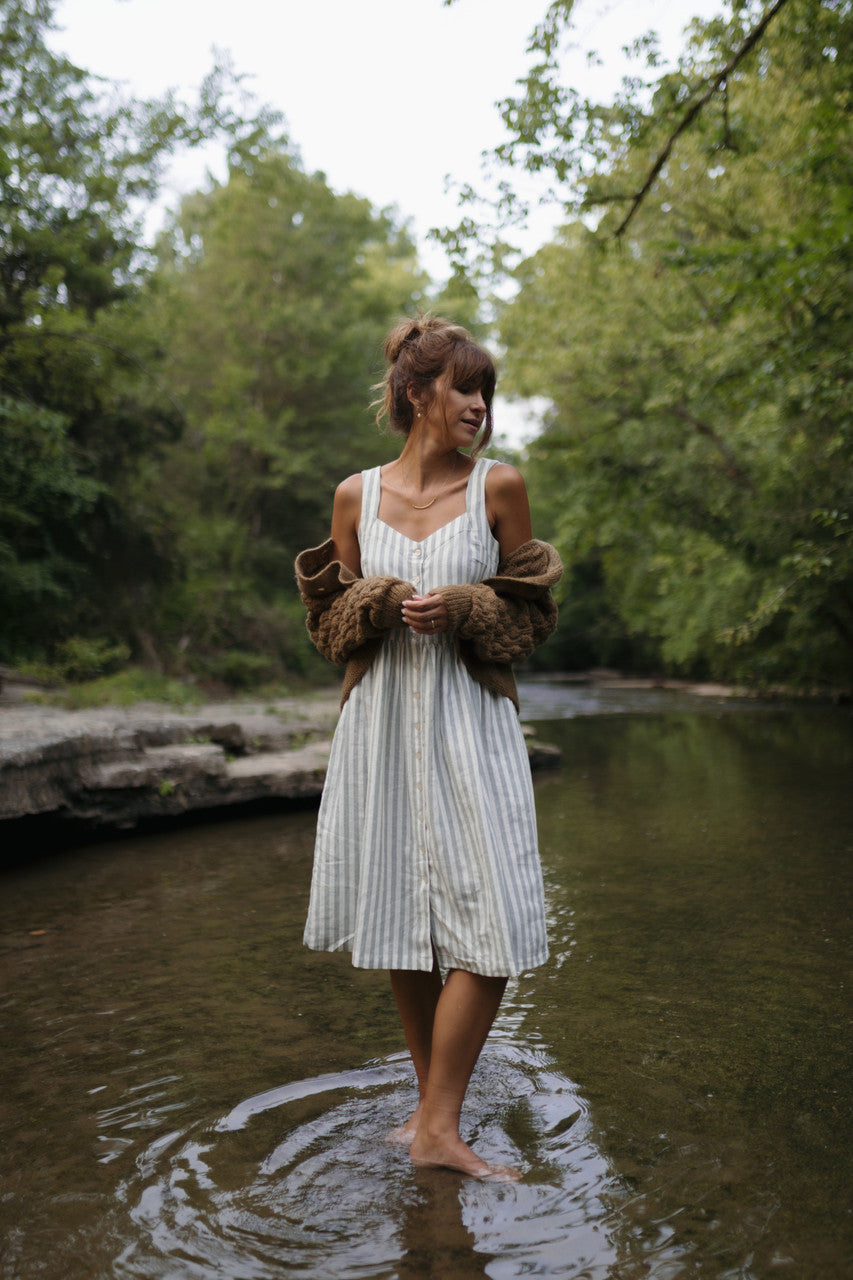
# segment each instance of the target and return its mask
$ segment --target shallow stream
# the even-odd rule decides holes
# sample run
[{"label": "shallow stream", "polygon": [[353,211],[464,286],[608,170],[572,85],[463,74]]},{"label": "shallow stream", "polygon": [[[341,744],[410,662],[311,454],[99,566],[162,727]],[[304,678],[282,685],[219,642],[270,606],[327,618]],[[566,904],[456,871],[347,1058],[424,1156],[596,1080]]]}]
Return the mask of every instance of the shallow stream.
[{"label": "shallow stream", "polygon": [[384,974],[353,971],[346,957],[309,954],[301,946],[315,818],[312,810],[228,821],[75,849],[3,875],[0,911],[3,1058],[0,1103],[2,1280],[221,1277],[228,1280],[560,1277],[590,1280],[842,1280],[852,1272],[849,945],[853,835],[853,718],[845,711],[720,703],[674,695],[602,694],[538,685],[525,689],[525,715],[539,717],[539,736],[563,747],[563,767],[536,781],[552,950],[548,965],[512,984],[468,1094],[464,1131],[484,1156],[524,1169],[519,1185],[483,1185],[443,1172],[416,1172],[382,1137],[413,1106],[412,1078]]}]

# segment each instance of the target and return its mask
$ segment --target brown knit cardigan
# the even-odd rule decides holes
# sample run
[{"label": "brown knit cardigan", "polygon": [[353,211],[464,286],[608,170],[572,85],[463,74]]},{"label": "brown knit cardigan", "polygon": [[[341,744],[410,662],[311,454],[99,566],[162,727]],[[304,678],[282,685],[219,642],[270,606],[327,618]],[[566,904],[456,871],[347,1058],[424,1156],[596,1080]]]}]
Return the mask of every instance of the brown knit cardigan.
[{"label": "brown knit cardigan", "polygon": [[[445,601],[449,618],[447,630],[455,636],[459,655],[472,677],[495,694],[509,697],[518,709],[518,694],[510,663],[526,659],[556,628],[557,609],[550,589],[561,577],[562,565],[556,550],[546,542],[532,539],[501,560],[495,575],[476,584],[447,585],[436,589]],[[307,629],[317,649],[332,662],[346,666],[341,697],[342,707],[356,683],[365,675],[387,631],[404,626],[401,604],[416,593],[413,584],[390,576],[358,577],[340,561],[334,559],[332,539],[300,553],[295,564],[298,588],[308,612]]]}]

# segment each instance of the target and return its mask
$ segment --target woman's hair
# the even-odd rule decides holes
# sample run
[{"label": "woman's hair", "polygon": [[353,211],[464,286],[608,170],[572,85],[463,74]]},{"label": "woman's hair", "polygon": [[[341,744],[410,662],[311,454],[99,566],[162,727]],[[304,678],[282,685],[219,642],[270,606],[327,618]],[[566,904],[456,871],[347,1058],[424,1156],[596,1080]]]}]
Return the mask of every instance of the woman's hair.
[{"label": "woman's hair", "polygon": [[415,408],[408,395],[410,385],[422,412],[428,412],[441,390],[436,388],[436,380],[445,379],[445,386],[464,391],[479,389],[487,406],[484,425],[473,454],[478,455],[485,449],[493,430],[492,403],[496,382],[496,371],[491,355],[473,341],[467,330],[443,318],[427,313],[397,323],[386,339],[384,349],[389,366],[383,381],[373,389],[383,394],[373,405],[378,405],[377,423],[387,417],[391,430],[407,437],[413,425]]}]

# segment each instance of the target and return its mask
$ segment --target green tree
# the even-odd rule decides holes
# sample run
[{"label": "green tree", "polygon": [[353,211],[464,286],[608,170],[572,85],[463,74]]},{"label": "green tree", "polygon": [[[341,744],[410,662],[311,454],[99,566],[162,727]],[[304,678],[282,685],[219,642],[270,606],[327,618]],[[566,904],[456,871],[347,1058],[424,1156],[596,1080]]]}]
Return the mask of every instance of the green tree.
[{"label": "green tree", "polygon": [[[226,133],[235,152],[249,148],[273,120],[262,114],[243,124],[229,71],[213,72],[192,109],[169,97],[149,103],[123,99],[114,86],[93,77],[50,48],[54,6],[51,0],[7,0],[0,13],[0,391],[4,398],[4,467],[17,477],[17,489],[0,534],[7,592],[0,600],[0,642],[9,658],[72,632],[125,632],[133,627],[135,583],[161,575],[169,562],[160,555],[149,508],[130,499],[128,485],[139,462],[180,432],[183,415],[156,378],[162,338],[146,327],[134,302],[150,264],[140,226],[146,205],[157,193],[163,164],[176,147]],[[33,447],[22,447],[22,431],[33,430]],[[57,501],[43,500],[52,486]]]},{"label": "green tree", "polygon": [[298,663],[304,648],[304,624],[294,599],[292,561],[298,549],[327,537],[334,486],[348,473],[388,457],[391,446],[378,433],[367,406],[369,380],[382,374],[382,338],[396,315],[408,311],[425,287],[409,236],[385,213],[375,211],[366,199],[333,193],[322,174],[307,174],[291,151],[281,145],[233,165],[226,181],[184,200],[174,223],[159,245],[160,268],[152,285],[151,306],[170,342],[165,377],[187,411],[188,429],[182,442],[171,449],[161,476],[171,509],[166,523],[186,572],[166,601],[162,627],[197,669],[251,674]]},{"label": "green tree", "polygon": [[[599,599],[602,643],[613,643],[615,622],[639,659],[687,671],[756,681],[849,682],[853,641],[853,445],[849,407],[851,216],[849,117],[852,61],[850,4],[791,0],[763,12],[741,5],[731,20],[697,25],[679,69],[656,80],[650,95],[635,84],[613,105],[581,104],[558,86],[556,28],[541,31],[543,62],[507,115],[517,132],[507,154],[532,169],[541,164],[571,185],[568,211],[604,210],[596,223],[575,219],[561,236],[518,269],[520,292],[501,321],[509,379],[516,392],[549,395],[554,411],[530,458],[533,487],[579,585]],[[548,14],[564,17],[566,5],[553,5]]]},{"label": "green tree", "polygon": [[0,397],[0,526],[0,598],[3,602],[3,636],[12,653],[24,649],[32,637],[33,609],[43,618],[50,618],[81,586],[81,564],[86,560],[85,522],[99,498],[99,485],[81,473],[70,450],[64,423],[60,417],[8,397]]}]

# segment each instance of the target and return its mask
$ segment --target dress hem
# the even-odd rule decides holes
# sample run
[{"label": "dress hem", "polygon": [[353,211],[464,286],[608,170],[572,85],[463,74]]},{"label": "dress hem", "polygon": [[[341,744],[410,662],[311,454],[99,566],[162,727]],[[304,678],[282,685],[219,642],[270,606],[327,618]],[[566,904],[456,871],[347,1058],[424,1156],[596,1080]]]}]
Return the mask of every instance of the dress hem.
[{"label": "dress hem", "polygon": [[[516,978],[541,966],[547,962],[549,955],[547,948],[541,954],[541,958],[535,958],[518,966],[507,967],[499,970],[474,963],[463,963],[445,958],[437,954],[440,969],[447,971],[455,969],[487,977]],[[426,965],[393,963],[388,959],[376,962],[358,961],[351,959],[352,967],[364,970],[418,972],[432,972],[432,964]],[[338,953],[349,953],[352,957],[353,947],[345,943],[335,945],[313,944],[304,940],[304,947],[315,952]]]}]

